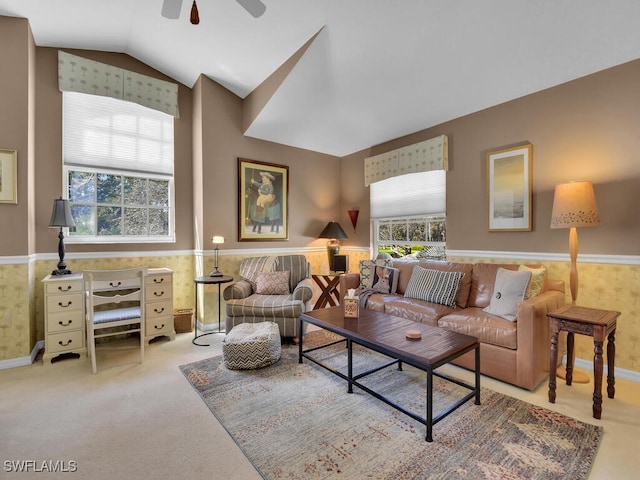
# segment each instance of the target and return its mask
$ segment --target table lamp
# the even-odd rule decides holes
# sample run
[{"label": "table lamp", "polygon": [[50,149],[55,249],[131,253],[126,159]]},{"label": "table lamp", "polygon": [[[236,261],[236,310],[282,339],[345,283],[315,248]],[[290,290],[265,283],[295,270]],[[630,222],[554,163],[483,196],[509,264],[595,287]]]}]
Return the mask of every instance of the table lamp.
[{"label": "table lamp", "polygon": [[224,237],[220,236],[212,236],[212,242],[215,246],[214,251],[215,258],[214,263],[215,261],[214,270],[210,274],[211,277],[216,277],[223,276],[223,273],[219,271],[218,255],[219,253],[219,245],[224,243]]},{"label": "table lamp", "polygon": [[[571,264],[570,269],[570,286],[572,305],[576,304],[578,293],[578,277],[577,266],[578,242],[577,227],[593,227],[598,226],[600,222],[599,215],[592,183],[588,181],[582,181],[556,185],[555,189],[551,219],[551,229],[570,228],[569,239],[569,247]],[[587,375],[574,369],[573,380],[578,383],[588,383],[589,379]],[[566,378],[565,370],[558,370],[558,377]],[[568,338],[568,342],[573,341],[571,334]]]},{"label": "table lamp", "polygon": [[58,247],[59,261],[57,266],[57,270],[52,271],[52,275],[64,275],[73,273],[68,269],[64,261],[65,252],[63,228],[70,227],[76,227],[75,222],[71,214],[69,203],[66,199],[59,198],[54,200],[53,208],[49,226],[51,228],[60,228],[58,237],[59,239]]},{"label": "table lamp", "polygon": [[339,240],[348,238],[348,237],[338,222],[330,221],[321,233],[318,238],[330,239],[327,243],[327,249],[329,265],[329,270],[334,271],[334,256],[339,253],[340,247]]}]

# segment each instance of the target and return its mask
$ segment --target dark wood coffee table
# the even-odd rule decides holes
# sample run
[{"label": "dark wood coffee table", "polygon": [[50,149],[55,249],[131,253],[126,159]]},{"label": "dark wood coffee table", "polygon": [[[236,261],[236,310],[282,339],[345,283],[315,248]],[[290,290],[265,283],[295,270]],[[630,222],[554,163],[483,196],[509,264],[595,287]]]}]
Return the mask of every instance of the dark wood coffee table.
[{"label": "dark wood coffee table", "polygon": [[[477,338],[414,322],[410,320],[367,309],[360,309],[359,318],[344,318],[343,307],[333,307],[304,313],[299,318],[299,362],[306,358],[348,381],[348,393],[352,393],[354,385],[414,419],[426,425],[426,442],[432,442],[432,426],[474,397],[476,406],[480,404],[480,352]],[[422,417],[406,409],[360,383],[359,379],[396,363],[401,371],[403,362],[427,372],[426,399],[426,416]],[[471,390],[471,392],[435,416],[433,414],[433,375]],[[475,350],[475,386],[434,371],[439,367],[472,350]],[[352,351],[353,342],[357,344],[387,356],[393,359],[383,365],[356,375],[353,374]],[[313,357],[308,353],[345,341],[347,345],[347,376]],[[306,322],[342,336],[343,340],[305,350],[303,346],[303,327]],[[419,330],[423,337],[417,341],[406,337],[407,330]]]}]

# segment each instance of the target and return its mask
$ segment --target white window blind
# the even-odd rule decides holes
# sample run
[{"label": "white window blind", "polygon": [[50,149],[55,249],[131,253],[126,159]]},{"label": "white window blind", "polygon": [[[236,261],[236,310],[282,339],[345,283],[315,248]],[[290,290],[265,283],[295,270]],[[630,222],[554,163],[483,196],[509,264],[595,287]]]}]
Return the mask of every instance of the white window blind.
[{"label": "white window blind", "polygon": [[134,103],[107,97],[74,92],[63,92],[64,136],[64,162],[66,166],[79,166],[173,176],[174,153],[173,116]]},{"label": "white window blind", "polygon": [[390,178],[370,184],[370,200],[371,218],[376,219],[392,217],[402,217],[412,215],[423,215],[442,214],[446,212],[446,171],[442,170],[429,171],[409,174]]}]

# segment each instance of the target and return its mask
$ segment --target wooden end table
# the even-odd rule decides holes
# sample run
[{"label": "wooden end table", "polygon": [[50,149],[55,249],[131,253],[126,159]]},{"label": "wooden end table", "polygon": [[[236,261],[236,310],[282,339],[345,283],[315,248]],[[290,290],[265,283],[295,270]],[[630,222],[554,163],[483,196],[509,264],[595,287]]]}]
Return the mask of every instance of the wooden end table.
[{"label": "wooden end table", "polygon": [[328,305],[332,307],[339,305],[340,301],[340,294],[339,290],[340,274],[336,273],[330,273],[328,274],[312,274],[312,278],[321,291],[321,293],[314,306],[314,310],[317,309],[324,308]]},{"label": "wooden end table", "polygon": [[614,398],[615,392],[615,379],[614,375],[615,361],[615,334],[617,319],[621,312],[596,309],[571,305],[567,305],[547,314],[550,321],[550,359],[549,390],[548,395],[550,403],[555,403],[556,395],[556,372],[558,349],[558,335],[560,331],[567,331],[567,351],[566,384],[572,385],[574,333],[592,336],[594,340],[594,382],[593,405],[593,418],[601,419],[602,405],[603,347],[605,336],[607,339],[607,361],[608,365],[607,380],[607,393],[609,398]]}]

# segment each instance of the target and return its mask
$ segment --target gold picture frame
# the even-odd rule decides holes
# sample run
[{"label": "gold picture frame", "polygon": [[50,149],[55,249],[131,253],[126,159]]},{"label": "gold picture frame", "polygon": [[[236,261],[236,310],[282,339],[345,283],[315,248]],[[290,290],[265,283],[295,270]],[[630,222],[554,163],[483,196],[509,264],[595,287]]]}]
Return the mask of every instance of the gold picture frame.
[{"label": "gold picture frame", "polygon": [[17,204],[17,150],[0,149],[0,203]]},{"label": "gold picture frame", "polygon": [[489,152],[487,156],[488,193],[488,231],[532,231],[532,144],[525,145]]},{"label": "gold picture frame", "polygon": [[288,240],[288,203],[289,171],[288,166],[238,158],[238,241],[269,241]]}]

